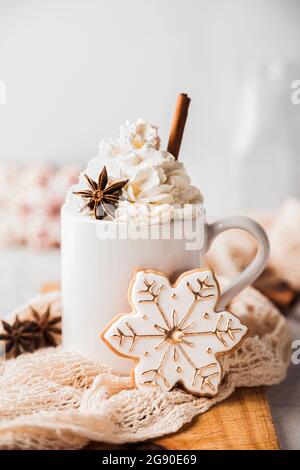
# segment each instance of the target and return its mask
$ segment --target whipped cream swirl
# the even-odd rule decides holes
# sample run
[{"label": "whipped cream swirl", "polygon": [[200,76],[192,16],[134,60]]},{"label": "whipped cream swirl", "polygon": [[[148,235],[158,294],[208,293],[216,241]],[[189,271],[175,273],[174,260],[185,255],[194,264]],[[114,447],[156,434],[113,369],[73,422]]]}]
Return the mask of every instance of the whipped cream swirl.
[{"label": "whipped cream swirl", "polygon": [[82,203],[79,198],[72,194],[74,190],[78,191],[86,188],[85,173],[96,181],[105,164],[110,180],[129,179],[128,184],[123,188],[122,193],[124,200],[120,202],[115,215],[116,219],[120,221],[138,223],[143,222],[154,224],[178,219],[195,217],[196,211],[196,203],[201,203],[203,199],[199,189],[193,186],[182,162],[176,161],[172,155],[164,150],[160,150],[160,140],[157,127],[139,118],[135,123],[127,122],[120,127],[120,137],[115,139],[105,139],[100,142],[98,155],[89,162],[86,169],[80,176],[78,185],[71,187],[66,201],[79,211]]}]

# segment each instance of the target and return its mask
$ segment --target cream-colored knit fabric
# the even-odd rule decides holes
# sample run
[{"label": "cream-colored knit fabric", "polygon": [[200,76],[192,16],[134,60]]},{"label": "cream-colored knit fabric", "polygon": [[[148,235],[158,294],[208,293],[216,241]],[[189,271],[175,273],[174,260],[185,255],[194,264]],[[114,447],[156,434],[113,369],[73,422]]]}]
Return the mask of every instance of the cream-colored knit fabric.
[{"label": "cream-colored knit fabric", "polygon": [[[218,396],[214,398],[196,398],[178,389],[165,394],[152,386],[133,390],[129,377],[121,377],[110,372],[108,367],[88,360],[73,352],[62,351],[61,347],[41,350],[33,354],[26,354],[18,358],[7,361],[0,377],[0,449],[79,449],[93,441],[113,443],[127,443],[141,441],[177,431],[184,424],[191,421],[194,416],[207,410],[215,404],[230,396],[236,387],[249,386],[270,385],[280,382],[285,376],[289,361],[290,338],[286,322],[277,309],[264,297],[252,288],[248,288],[231,304],[231,310],[239,316],[249,329],[249,333],[240,348],[233,353],[223,358],[224,377]],[[37,297],[29,304],[40,308],[50,302],[55,313],[60,311],[60,293],[52,293]],[[23,306],[20,317],[28,315],[28,306]]]}]

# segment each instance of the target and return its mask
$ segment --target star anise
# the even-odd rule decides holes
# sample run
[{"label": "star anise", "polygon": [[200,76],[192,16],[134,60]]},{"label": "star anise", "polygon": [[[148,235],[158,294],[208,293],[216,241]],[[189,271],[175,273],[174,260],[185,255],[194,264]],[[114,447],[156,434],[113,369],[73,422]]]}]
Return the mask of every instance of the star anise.
[{"label": "star anise", "polygon": [[52,346],[53,347],[57,346],[56,335],[61,335],[61,328],[58,327],[57,324],[61,323],[61,316],[51,317],[50,309],[51,309],[49,304],[44,313],[41,314],[36,310],[32,307],[30,307],[32,313],[34,326],[35,338],[35,349],[42,347]]},{"label": "star anise", "polygon": [[4,332],[0,334],[0,341],[5,341],[5,350],[6,354],[15,357],[19,356],[22,352],[32,352],[35,348],[35,336],[34,331],[35,327],[33,322],[28,320],[22,321],[16,316],[15,322],[11,325],[2,319],[2,324]]},{"label": "star anise", "polygon": [[108,177],[105,165],[98,178],[98,182],[96,182],[90,178],[87,174],[84,174],[90,189],[72,192],[73,194],[78,195],[87,200],[87,201],[83,206],[81,210],[88,208],[93,211],[96,219],[101,220],[107,215],[114,217],[116,205],[117,205],[120,199],[120,190],[128,183],[128,179],[115,182],[116,183],[108,184]]}]

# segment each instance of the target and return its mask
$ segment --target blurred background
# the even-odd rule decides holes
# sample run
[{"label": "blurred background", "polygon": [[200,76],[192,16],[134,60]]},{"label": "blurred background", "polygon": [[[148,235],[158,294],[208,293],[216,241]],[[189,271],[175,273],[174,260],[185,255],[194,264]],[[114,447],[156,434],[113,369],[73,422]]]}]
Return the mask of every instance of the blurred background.
[{"label": "blurred background", "polygon": [[[209,218],[234,212],[249,212],[266,227],[271,241],[272,251],[269,265],[257,286],[286,313],[290,311],[295,335],[299,334],[299,310],[294,308],[300,292],[300,82],[300,1],[294,0],[0,0],[0,241],[0,264],[4,272],[0,284],[0,316],[35,294],[42,283],[59,280],[59,212],[67,188],[75,181],[80,170],[96,154],[99,141],[104,137],[117,135],[119,123],[141,117],[159,125],[163,146],[167,145],[169,131],[177,93],[187,92],[192,100],[180,155],[193,179],[204,193]],[[217,265],[221,274],[230,277],[245,266],[255,251],[249,240],[240,236],[223,240],[218,249],[228,254],[223,266]],[[282,390],[274,387],[272,406],[281,422],[280,433],[287,447],[300,447],[298,427],[300,412],[292,408],[282,408]],[[294,391],[295,370],[283,395],[297,398]],[[212,265],[219,254],[212,255]]]},{"label": "blurred background", "polygon": [[[275,152],[278,142],[272,147],[268,141],[268,119],[272,117],[273,139],[279,139],[281,165],[284,169],[281,180],[285,189],[293,157],[298,167],[300,107],[291,103],[291,83],[300,77],[300,2],[294,0],[148,0],[0,0],[0,79],[6,83],[6,104],[0,106],[0,158],[25,162],[85,163],[96,154],[99,141],[104,137],[117,135],[119,123],[141,117],[158,124],[166,146],[176,95],[186,91],[193,99],[180,157],[193,175],[194,182],[202,188],[210,213],[222,213],[239,205],[239,188],[235,188],[235,175],[228,179],[234,158],[243,158],[242,153],[253,154],[259,145],[259,161],[265,157],[265,147]],[[260,201],[261,206],[269,206],[268,190]],[[262,142],[259,125],[264,127],[266,143]],[[278,152],[267,157],[275,163]],[[292,117],[296,122],[297,130],[292,132]],[[254,178],[249,178],[250,192]]]}]

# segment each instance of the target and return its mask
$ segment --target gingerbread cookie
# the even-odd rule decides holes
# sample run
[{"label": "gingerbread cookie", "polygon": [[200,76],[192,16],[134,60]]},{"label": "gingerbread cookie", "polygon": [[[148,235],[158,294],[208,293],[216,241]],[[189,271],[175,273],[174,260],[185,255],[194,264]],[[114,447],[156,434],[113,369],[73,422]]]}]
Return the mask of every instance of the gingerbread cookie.
[{"label": "gingerbread cookie", "polygon": [[216,395],[222,376],[221,366],[218,360],[218,355],[229,352],[238,345],[248,330],[236,316],[225,310],[220,312],[215,311],[220,292],[218,283],[211,269],[197,269],[183,273],[173,286],[165,275],[153,270],[140,270],[136,272],[129,288],[129,300],[133,313],[118,315],[107,327],[101,335],[106,344],[119,355],[135,359],[137,363],[133,370],[134,384],[139,387],[149,384],[155,385],[164,391],[169,391],[177,384],[181,384],[186,390],[196,395]]}]

